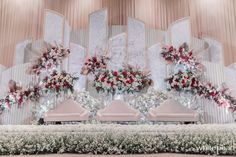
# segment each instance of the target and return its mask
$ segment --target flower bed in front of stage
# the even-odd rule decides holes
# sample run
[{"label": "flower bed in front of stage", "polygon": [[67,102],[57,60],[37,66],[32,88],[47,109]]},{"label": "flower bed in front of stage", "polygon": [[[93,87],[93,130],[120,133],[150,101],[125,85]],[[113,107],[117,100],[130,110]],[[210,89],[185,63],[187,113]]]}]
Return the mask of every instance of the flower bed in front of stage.
[{"label": "flower bed in front of stage", "polygon": [[135,125],[95,124],[97,125],[87,124],[81,124],[79,125],[37,126],[0,126],[0,154],[39,154],[58,153],[99,154],[141,154],[162,153],[166,152],[177,153],[212,154],[219,154],[236,155],[236,124],[212,125]]}]

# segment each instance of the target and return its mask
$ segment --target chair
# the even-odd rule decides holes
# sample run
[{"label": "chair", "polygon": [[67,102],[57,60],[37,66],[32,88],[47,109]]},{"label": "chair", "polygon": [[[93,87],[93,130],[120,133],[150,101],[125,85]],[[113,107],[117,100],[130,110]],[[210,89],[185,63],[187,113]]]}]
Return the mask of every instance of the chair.
[{"label": "chair", "polygon": [[103,109],[99,110],[98,109],[97,116],[97,120],[100,121],[113,121],[117,122],[124,121],[122,122],[134,121],[138,121],[140,118],[140,112],[137,110],[132,108],[127,104],[124,101],[120,100],[113,100],[111,104]]},{"label": "chair", "polygon": [[89,112],[85,109],[79,104],[75,101],[71,99],[67,99],[69,100],[66,100],[57,105],[54,109],[50,110],[49,111],[45,113],[44,121],[47,122],[61,122],[78,121],[84,121],[88,120],[89,116]]},{"label": "chair", "polygon": [[182,105],[178,102],[172,99],[169,99],[165,101],[159,106],[154,108],[149,109],[148,118],[151,121],[172,122],[197,122],[198,120],[198,114],[193,110],[186,107]]}]

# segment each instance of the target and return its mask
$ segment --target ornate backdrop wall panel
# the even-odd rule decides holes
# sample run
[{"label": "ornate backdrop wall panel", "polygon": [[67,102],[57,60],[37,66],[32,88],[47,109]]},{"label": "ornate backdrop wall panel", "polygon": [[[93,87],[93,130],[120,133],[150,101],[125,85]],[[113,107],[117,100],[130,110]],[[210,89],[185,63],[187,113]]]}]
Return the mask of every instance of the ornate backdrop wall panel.
[{"label": "ornate backdrop wall panel", "polygon": [[140,67],[141,69],[145,69],[146,65],[145,64],[146,60],[145,56],[146,52],[145,45],[145,23],[142,22],[142,21],[134,19],[135,18],[128,18],[127,31],[127,63],[132,66],[136,67]]},{"label": "ornate backdrop wall panel", "polygon": [[173,47],[178,47],[184,43],[185,42],[189,45],[191,46],[191,30],[190,19],[188,18],[182,18],[184,19],[180,19],[171,24],[167,31],[167,40],[169,44],[175,46]]},{"label": "ornate backdrop wall panel", "polygon": [[107,9],[101,9],[90,14],[89,17],[89,47],[88,51],[90,55],[103,55],[105,50],[107,49],[108,33],[108,24],[107,13]]},{"label": "ornate backdrop wall panel", "polygon": [[15,47],[15,44],[31,37],[35,39],[42,37],[43,33],[43,27],[44,9],[51,9],[57,11],[65,16],[73,30],[84,29],[88,27],[88,15],[94,11],[103,8],[108,8],[108,24],[119,25],[127,24],[127,17],[131,17],[136,18],[145,22],[146,26],[153,28],[164,30],[168,28],[169,24],[176,20],[189,15],[192,25],[192,33],[196,36],[200,37],[205,36],[210,36],[223,43],[224,51],[225,64],[228,65],[236,61],[236,36],[236,20],[235,16],[236,8],[236,1],[232,0],[16,0],[1,0],[0,3],[0,63],[10,67],[13,63],[13,59]]},{"label": "ornate backdrop wall panel", "polygon": [[211,60],[211,62],[216,63],[223,65],[224,65],[224,54],[223,47],[222,43],[221,43],[216,40],[214,40],[209,37],[204,37],[204,40],[207,41],[207,42],[209,45],[210,46],[209,53]]},{"label": "ornate backdrop wall panel", "polygon": [[53,44],[56,42],[58,44],[63,44],[64,28],[64,20],[63,15],[61,15],[53,11],[49,10],[48,10],[46,11],[45,12],[45,16],[44,31],[44,35],[43,39],[48,43]]},{"label": "ornate backdrop wall panel", "polygon": [[[68,69],[70,73],[75,74],[79,77],[79,80],[76,82],[75,87],[76,90],[82,90],[86,88],[86,76],[80,74],[81,69],[85,60],[86,54],[86,49],[78,44],[72,43],[70,45],[71,54],[70,54],[68,59],[69,61],[69,65]],[[81,64],[78,64],[79,63]]]},{"label": "ornate backdrop wall panel", "polygon": [[125,33],[121,33],[109,39],[109,52],[111,52],[107,55],[109,55],[110,59],[108,63],[108,68],[114,70],[119,70],[123,66],[125,62],[126,52],[126,35]]},{"label": "ornate backdrop wall panel", "polygon": [[154,82],[154,89],[159,90],[157,89],[166,90],[166,85],[165,81],[164,81],[167,76],[167,66],[165,61],[161,57],[160,53],[162,52],[161,46],[160,44],[156,44],[149,48],[148,47],[147,53],[147,57],[148,69],[149,69],[151,73],[151,77]]},{"label": "ornate backdrop wall panel", "polygon": [[25,41],[18,43],[15,47],[14,61],[14,65],[21,64],[25,63],[24,62],[25,54],[25,49],[26,45],[27,45],[33,41],[30,39],[26,39]]}]

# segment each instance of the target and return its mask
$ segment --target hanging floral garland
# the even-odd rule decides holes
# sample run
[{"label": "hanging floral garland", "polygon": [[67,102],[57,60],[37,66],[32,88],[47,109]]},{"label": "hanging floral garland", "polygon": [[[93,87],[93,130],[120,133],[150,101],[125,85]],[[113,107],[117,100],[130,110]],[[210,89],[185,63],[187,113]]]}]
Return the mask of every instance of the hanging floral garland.
[{"label": "hanging floral garland", "polygon": [[11,80],[9,82],[9,91],[7,95],[4,98],[0,99],[0,107],[1,111],[5,110],[6,109],[10,109],[12,105],[13,105],[17,104],[19,107],[23,105],[26,101],[30,101],[35,102],[40,100],[38,99],[42,96],[41,89],[40,87],[36,85],[34,86],[30,86],[26,89],[24,89],[20,86],[15,84],[17,84],[15,81]]},{"label": "hanging floral garland", "polygon": [[126,67],[128,68],[121,69],[117,71],[109,70],[105,70],[101,71],[95,75],[94,84],[95,89],[96,87],[97,92],[105,92],[114,94],[117,93],[121,94],[139,92],[144,89],[150,86],[152,82],[152,81],[149,77],[149,73],[146,73],[139,70],[131,67]]},{"label": "hanging floral garland", "polygon": [[185,43],[181,46],[180,46],[178,50],[172,46],[167,46],[162,48],[162,52],[161,54],[164,59],[169,63],[177,65],[182,65],[185,70],[186,71],[190,71],[197,75],[201,74],[203,71],[203,65],[194,57],[193,52],[192,50],[189,50],[189,48],[187,44]]},{"label": "hanging floral garland", "polygon": [[29,100],[33,102],[38,102],[42,95],[43,95],[42,90],[42,88],[40,86],[36,85],[32,86],[29,86],[24,92],[24,94],[27,99],[28,100]]},{"label": "hanging floral garland", "polygon": [[74,89],[74,85],[75,81],[79,79],[78,77],[73,76],[70,74],[63,71],[60,73],[56,71],[53,71],[50,75],[45,77],[42,82],[43,82],[43,88],[46,93],[56,93],[58,96],[61,92],[68,93],[69,91],[73,93]]},{"label": "hanging floral garland", "polygon": [[70,53],[70,50],[66,48],[62,48],[64,47],[60,45],[61,46],[54,46],[50,48],[49,48],[43,53],[41,57],[36,60],[29,69],[29,73],[39,75],[43,71],[51,69],[61,64],[62,60],[67,57]]},{"label": "hanging floral garland", "polygon": [[161,54],[164,59],[170,63],[174,63],[178,68],[178,65],[182,65],[184,70],[180,70],[176,73],[166,79],[168,90],[174,90],[179,91],[190,92],[199,96],[202,97],[215,101],[219,106],[223,106],[232,109],[232,111],[236,111],[236,99],[231,96],[231,95],[227,93],[228,89],[224,87],[223,88],[219,90],[210,83],[205,83],[201,82],[200,75],[203,71],[203,65],[199,63],[195,57],[193,55],[192,51],[190,51],[187,44],[183,44],[177,51],[173,46],[165,47],[164,46],[163,51]]}]

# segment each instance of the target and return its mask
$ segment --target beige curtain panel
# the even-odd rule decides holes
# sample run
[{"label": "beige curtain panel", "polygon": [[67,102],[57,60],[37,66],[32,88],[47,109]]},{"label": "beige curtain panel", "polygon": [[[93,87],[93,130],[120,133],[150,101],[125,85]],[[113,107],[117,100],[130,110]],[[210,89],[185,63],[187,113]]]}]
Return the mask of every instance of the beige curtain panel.
[{"label": "beige curtain panel", "polygon": [[236,61],[236,0],[0,0],[0,63],[9,67],[13,62],[15,44],[21,41],[29,38],[38,39],[42,37],[43,27],[44,9],[52,9],[64,15],[68,21],[73,30],[77,30],[88,26],[88,17],[89,13],[102,8],[108,8],[110,25],[126,25],[127,17],[133,17],[144,21],[148,27],[158,29],[166,30],[169,25],[176,20],[189,15],[192,25],[192,31],[193,35],[200,38],[205,36],[209,36],[223,43],[225,52],[224,54],[226,66]]}]

